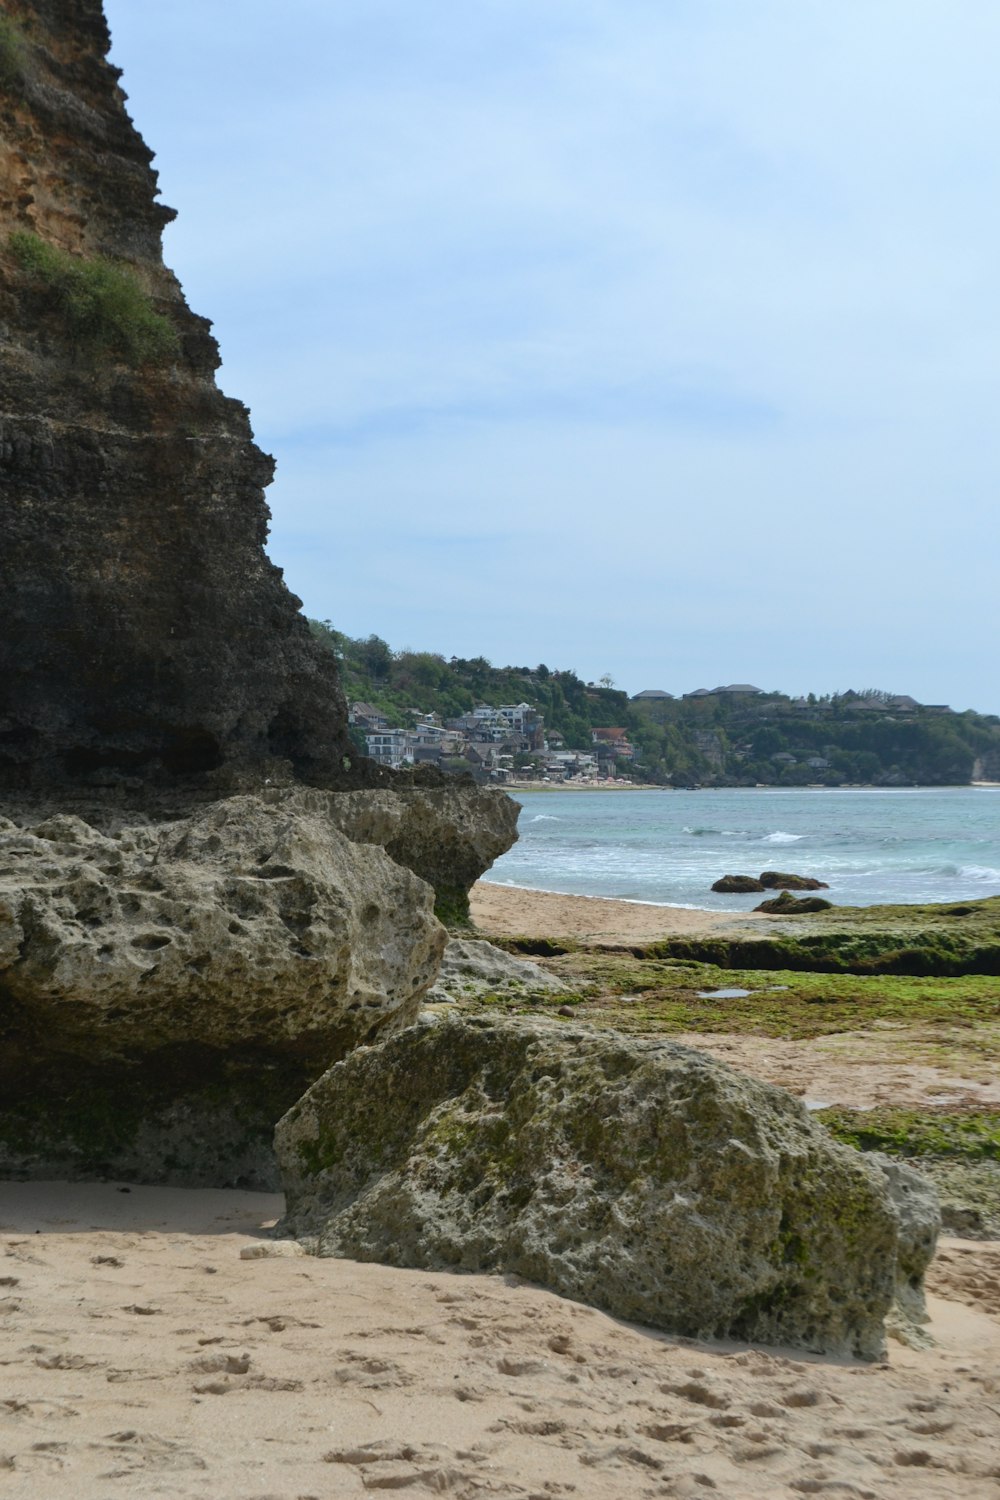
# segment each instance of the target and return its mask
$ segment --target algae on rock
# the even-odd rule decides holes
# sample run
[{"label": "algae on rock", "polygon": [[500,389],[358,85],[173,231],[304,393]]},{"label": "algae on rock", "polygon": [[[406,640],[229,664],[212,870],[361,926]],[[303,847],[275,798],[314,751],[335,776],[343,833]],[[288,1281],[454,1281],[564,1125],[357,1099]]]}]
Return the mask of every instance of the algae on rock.
[{"label": "algae on rock", "polygon": [[691,1336],[730,1336],[875,1358],[883,1347],[884,1319],[894,1296],[899,1226],[883,1173],[831,1139],[789,1094],[745,1077],[688,1048],[554,1023],[454,1015],[430,1016],[372,1048],[360,1048],[325,1073],[279,1123],[275,1140],[288,1202],[286,1228],[328,1254],[427,1268],[514,1273],[620,1316]]}]

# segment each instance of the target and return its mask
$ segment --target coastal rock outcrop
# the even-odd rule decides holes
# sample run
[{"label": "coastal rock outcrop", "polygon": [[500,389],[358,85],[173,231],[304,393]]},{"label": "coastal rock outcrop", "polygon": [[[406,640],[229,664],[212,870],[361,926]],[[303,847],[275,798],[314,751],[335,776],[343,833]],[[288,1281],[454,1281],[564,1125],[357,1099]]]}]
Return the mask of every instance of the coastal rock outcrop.
[{"label": "coastal rock outcrop", "polygon": [[338,793],[324,798],[322,804],[335,826],[354,842],[378,844],[393,858],[434,887],[438,913],[445,921],[463,921],[468,915],[468,892],[475,881],[516,841],[519,804],[498,790],[461,784],[425,785],[399,778],[390,788]]},{"label": "coastal rock outcrop", "polygon": [[933,1182],[905,1163],[881,1153],[871,1152],[865,1157],[884,1173],[890,1196],[899,1217],[900,1229],[896,1268],[896,1286],[892,1322],[894,1333],[904,1342],[921,1343],[920,1326],[928,1321],[924,1288],[924,1276],[934,1256],[942,1223],[940,1196]]},{"label": "coastal rock outcrop", "polygon": [[[433,915],[433,890],[375,846],[352,843],[323,817],[287,799],[278,807],[238,795],[166,824],[106,820],[102,826],[63,812],[23,826],[0,819],[0,994],[3,1000],[3,1045],[0,1061],[0,1157],[12,1170],[33,1171],[64,1163],[77,1171],[122,1163],[149,1179],[169,1177],[177,1110],[216,1122],[183,1180],[225,1180],[233,1113],[253,1120],[264,1151],[275,1119],[327,1065],[352,1047],[414,1020],[423,994],[436,976],[447,935]],[[118,1120],[112,1141],[87,1119],[87,1096],[103,1098]],[[220,1128],[225,1150],[212,1156]],[[49,1106],[44,1130],[39,1111],[44,1100]],[[30,1119],[39,1127],[26,1145]]]},{"label": "coastal rock outcrop", "polygon": [[831,908],[833,904],[825,898],[814,896],[796,898],[787,890],[783,890],[780,896],[764,901],[754,908],[755,911],[776,915],[801,915],[823,911]]},{"label": "coastal rock outcrop", "polygon": [[358,1049],[325,1073],[278,1124],[276,1142],[288,1204],[284,1227],[321,1253],[416,1267],[514,1273],[623,1317],[691,1336],[729,1336],[873,1358],[880,1353],[895,1280],[900,1225],[882,1173],[817,1126],[797,1100],[687,1048],[551,1022],[433,1014],[375,1047]]},{"label": "coastal rock outcrop", "polygon": [[443,1003],[490,994],[517,995],[542,995],[568,992],[570,986],[531,961],[511,955],[486,940],[456,938],[448,942],[436,983],[426,996],[428,1003]]},{"label": "coastal rock outcrop", "polygon": [[829,889],[828,883],[824,882],[812,877],[807,877],[793,873],[765,870],[759,876],[759,888],[787,890],[812,890]]},{"label": "coastal rock outcrop", "polygon": [[727,874],[712,884],[711,891],[721,893],[755,893],[765,890],[764,885],[756,877],[738,874]]}]

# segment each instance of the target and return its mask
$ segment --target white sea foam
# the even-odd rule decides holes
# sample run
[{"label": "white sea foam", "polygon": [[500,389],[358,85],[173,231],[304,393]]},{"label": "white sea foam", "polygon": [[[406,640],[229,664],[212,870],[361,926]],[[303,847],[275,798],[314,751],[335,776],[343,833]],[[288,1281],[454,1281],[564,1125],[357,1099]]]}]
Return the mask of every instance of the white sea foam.
[{"label": "white sea foam", "polygon": [[562,819],[555,815],[543,814],[538,814],[528,820],[531,823],[536,823],[544,821],[562,821]]},{"label": "white sea foam", "polygon": [[786,844],[796,842],[807,836],[778,830],[763,837],[761,841],[770,844]]}]

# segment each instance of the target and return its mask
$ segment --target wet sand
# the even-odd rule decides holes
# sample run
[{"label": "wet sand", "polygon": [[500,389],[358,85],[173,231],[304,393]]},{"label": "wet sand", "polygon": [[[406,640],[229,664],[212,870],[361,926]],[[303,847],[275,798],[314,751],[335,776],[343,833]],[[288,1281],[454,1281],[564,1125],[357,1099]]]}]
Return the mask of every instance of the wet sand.
[{"label": "wet sand", "polygon": [[557,894],[479,881],[473,888],[470,898],[472,921],[485,935],[571,937],[581,942],[633,944],[651,942],[670,936],[759,936],[774,919],[765,914],[708,911],[583,896]]}]

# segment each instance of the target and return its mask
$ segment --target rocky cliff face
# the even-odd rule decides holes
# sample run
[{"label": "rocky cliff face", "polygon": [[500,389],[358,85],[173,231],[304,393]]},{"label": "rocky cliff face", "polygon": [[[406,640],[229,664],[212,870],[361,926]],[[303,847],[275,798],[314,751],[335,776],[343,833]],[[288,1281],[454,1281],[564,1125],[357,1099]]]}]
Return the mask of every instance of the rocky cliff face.
[{"label": "rocky cliff face", "polygon": [[504,796],[430,775],[392,776],[353,752],[334,658],[313,642],[295,599],[264,552],[271,461],[254,446],[246,409],[216,389],[217,346],[161,260],[161,232],[172,213],[157,202],[150,155],[126,113],[99,0],[5,0],[0,17],[0,728],[0,1172],[276,1185],[270,1139],[275,1121],[334,1058],[408,1020],[437,973],[445,936],[432,908],[461,915],[470,883],[515,839],[516,806]]},{"label": "rocky cliff face", "polygon": [[295,599],[264,551],[269,516],[263,494],[274,465],[254,444],[246,409],[216,387],[217,350],[208,322],[189,311],[178,283],[161,259],[161,231],[174,212],[159,203],[151,155],[130,121],[116,70],[104,60],[110,41],[99,0],[5,0],[0,32],[0,427],[0,788],[206,778],[285,760],[300,779],[327,785],[358,783],[334,661],[314,646]]}]

